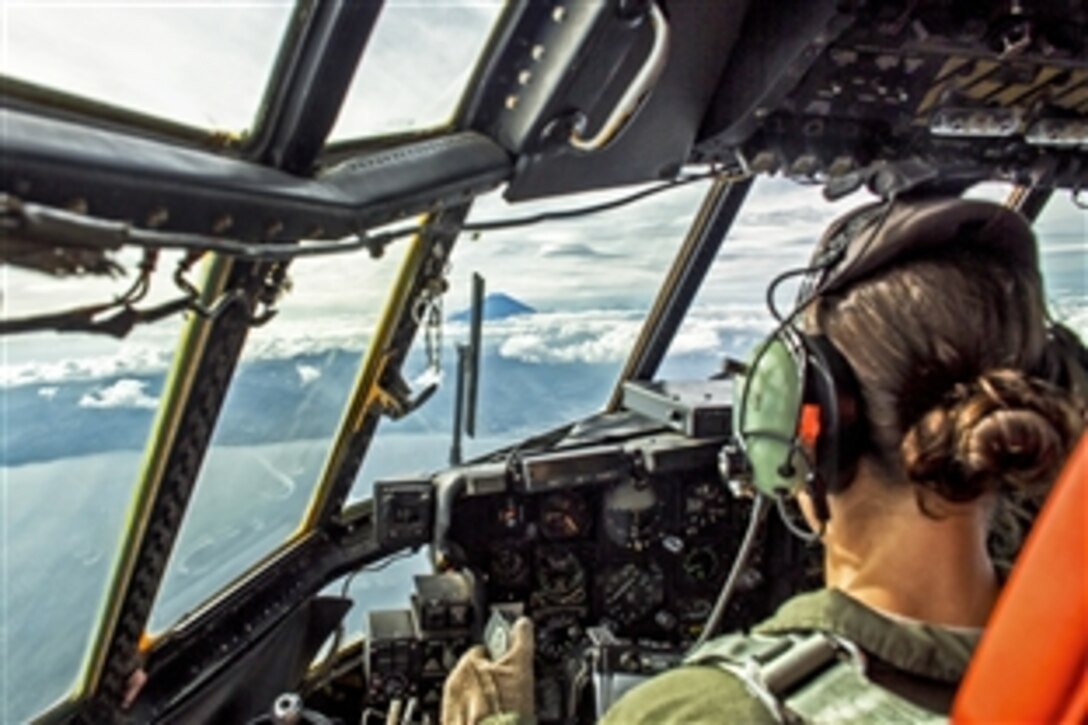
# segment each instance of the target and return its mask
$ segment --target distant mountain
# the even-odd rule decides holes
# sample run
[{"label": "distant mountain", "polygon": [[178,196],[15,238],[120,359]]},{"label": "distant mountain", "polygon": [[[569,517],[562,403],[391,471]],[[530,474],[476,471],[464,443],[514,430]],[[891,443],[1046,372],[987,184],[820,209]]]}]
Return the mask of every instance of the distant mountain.
[{"label": "distant mountain", "polygon": [[[243,446],[311,439],[328,439],[336,426],[358,364],[358,353],[346,350],[291,358],[243,362],[231,388],[231,395],[217,422],[214,443],[220,446]],[[0,427],[0,468],[114,450],[142,450],[156,411],[146,407],[88,407],[85,401],[103,389],[116,388],[119,376],[57,384],[46,398],[38,384],[2,388],[7,424]],[[503,357],[494,346],[485,345],[481,362],[482,373],[478,429],[482,437],[508,436],[543,430],[594,411],[603,404],[616,376],[614,363],[532,363]],[[448,374],[445,382],[426,404],[403,420],[382,422],[402,433],[448,434],[452,418],[453,377]],[[142,383],[141,392],[152,399],[162,395],[163,374],[127,377]],[[418,372],[425,368],[423,346],[415,346],[404,368]],[[298,371],[300,366],[311,366],[322,370],[319,376],[303,384]],[[445,360],[455,359],[453,345],[446,345]]]},{"label": "distant mountain", "polygon": [[[535,309],[503,293],[492,293],[485,296],[483,304],[483,320],[498,320],[508,318],[516,315],[534,313]],[[469,322],[471,314],[470,310],[462,310],[448,317],[451,321],[462,322]]]}]

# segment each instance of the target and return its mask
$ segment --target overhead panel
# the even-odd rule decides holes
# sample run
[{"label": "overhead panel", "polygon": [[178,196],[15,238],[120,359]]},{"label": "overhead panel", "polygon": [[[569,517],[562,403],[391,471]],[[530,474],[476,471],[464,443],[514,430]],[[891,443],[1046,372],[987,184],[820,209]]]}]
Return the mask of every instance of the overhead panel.
[{"label": "overhead panel", "polygon": [[846,3],[830,0],[796,3],[785,0],[766,0],[759,13],[750,14],[718,89],[690,159],[698,163],[740,159],[753,172],[784,175],[811,183],[849,179],[888,164],[923,163],[946,177],[957,174],[1028,184],[1081,187],[1088,181],[1088,2],[1077,0],[1027,4],[992,0],[922,0],[910,3]]}]

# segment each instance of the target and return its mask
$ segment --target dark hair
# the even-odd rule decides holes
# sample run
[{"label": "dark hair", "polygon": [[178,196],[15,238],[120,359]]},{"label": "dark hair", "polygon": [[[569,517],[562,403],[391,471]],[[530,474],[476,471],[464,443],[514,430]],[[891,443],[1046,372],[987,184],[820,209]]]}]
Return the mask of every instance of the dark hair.
[{"label": "dark hair", "polygon": [[888,470],[951,501],[969,501],[993,490],[1046,491],[1084,427],[1085,399],[1031,374],[1046,357],[1048,331],[1039,270],[1017,265],[989,248],[951,243],[903,260],[816,302],[809,321],[826,334],[851,365],[859,383],[868,424],[869,452]]}]

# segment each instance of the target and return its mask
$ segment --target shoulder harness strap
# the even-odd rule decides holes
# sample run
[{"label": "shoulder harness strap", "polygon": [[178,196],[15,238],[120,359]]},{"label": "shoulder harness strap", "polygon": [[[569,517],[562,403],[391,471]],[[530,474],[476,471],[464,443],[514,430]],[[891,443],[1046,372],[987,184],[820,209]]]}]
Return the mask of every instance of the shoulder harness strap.
[{"label": "shoulder harness strap", "polygon": [[714,640],[694,651],[684,660],[684,664],[715,666],[737,677],[751,694],[763,703],[779,722],[787,724],[861,722],[925,724],[948,723],[945,716],[929,711],[870,681],[864,674],[864,656],[854,644],[843,638],[823,632],[773,635],[731,635]]}]

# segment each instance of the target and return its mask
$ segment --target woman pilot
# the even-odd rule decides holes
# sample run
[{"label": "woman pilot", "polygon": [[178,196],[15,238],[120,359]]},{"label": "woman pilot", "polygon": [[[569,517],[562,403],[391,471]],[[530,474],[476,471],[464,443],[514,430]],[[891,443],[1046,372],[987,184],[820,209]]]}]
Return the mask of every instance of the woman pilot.
[{"label": "woman pilot", "polygon": [[[987,545],[992,526],[1007,499],[1045,494],[1085,426],[1084,372],[1068,351],[1081,345],[1066,329],[1048,324],[1034,236],[1023,218],[1005,207],[981,201],[942,197],[862,207],[833,224],[820,242],[797,307],[755,355],[737,405],[737,426],[759,490],[769,496],[795,495],[810,529],[823,545],[825,588],[793,597],[749,635],[726,635],[696,651],[680,667],[649,680],[624,695],[605,715],[605,723],[651,723],[819,721],[913,721],[946,714],[1002,583]],[[442,722],[529,722],[533,713],[531,624],[525,619],[515,626],[514,646],[499,662],[490,662],[478,648],[465,655],[446,683]],[[765,677],[751,676],[752,652],[773,641],[811,642],[849,648],[865,666],[860,691],[827,683],[801,691],[769,691]]]}]

